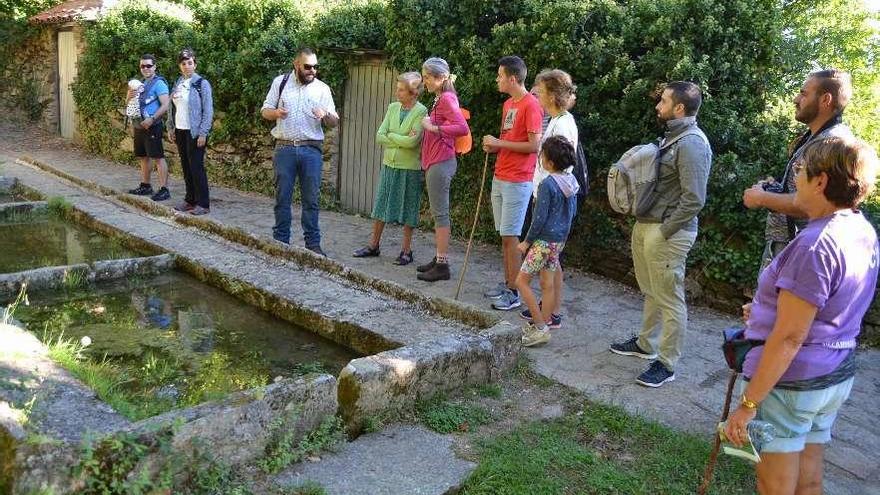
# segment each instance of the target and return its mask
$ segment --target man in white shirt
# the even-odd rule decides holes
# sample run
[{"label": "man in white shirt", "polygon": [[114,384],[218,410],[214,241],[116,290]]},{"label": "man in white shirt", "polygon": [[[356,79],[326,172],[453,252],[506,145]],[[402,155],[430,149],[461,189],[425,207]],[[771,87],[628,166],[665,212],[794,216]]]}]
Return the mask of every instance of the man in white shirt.
[{"label": "man in white shirt", "polygon": [[318,63],[316,55],[311,48],[303,48],[298,51],[293,63],[294,69],[291,73],[277,76],[272,83],[261,110],[261,114],[264,119],[277,121],[271,133],[276,140],[273,162],[275,174],[275,197],[273,238],[289,245],[291,222],[291,202],[295,181],[299,179],[302,205],[301,221],[306,248],[325,257],[320,245],[319,210],[319,196],[323,162],[322,158],[324,133],[321,124],[334,128],[339,121],[329,86],[316,78]]}]

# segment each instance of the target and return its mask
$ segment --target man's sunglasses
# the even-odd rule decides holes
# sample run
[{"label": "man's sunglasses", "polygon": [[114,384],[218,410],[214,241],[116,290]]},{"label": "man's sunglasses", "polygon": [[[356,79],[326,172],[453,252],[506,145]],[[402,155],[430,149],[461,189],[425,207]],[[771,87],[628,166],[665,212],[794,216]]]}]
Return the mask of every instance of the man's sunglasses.
[{"label": "man's sunglasses", "polygon": [[140,64],[140,68],[144,69],[145,68],[153,68],[154,66],[154,64]]},{"label": "man's sunglasses", "polygon": [[312,70],[316,70],[317,71],[319,67],[319,64],[309,65],[311,64],[303,64],[302,66],[304,70],[308,71]]}]

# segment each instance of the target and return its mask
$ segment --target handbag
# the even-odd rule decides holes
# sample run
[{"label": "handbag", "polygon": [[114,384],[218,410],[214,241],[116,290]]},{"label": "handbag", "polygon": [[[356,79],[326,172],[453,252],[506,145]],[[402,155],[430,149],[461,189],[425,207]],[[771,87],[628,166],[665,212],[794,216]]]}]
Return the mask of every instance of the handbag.
[{"label": "handbag", "polygon": [[737,373],[742,373],[742,369],[746,356],[751,349],[765,344],[765,340],[753,339],[749,339],[745,338],[745,329],[737,327],[730,327],[723,330],[723,339],[722,350],[727,364],[729,368]]}]

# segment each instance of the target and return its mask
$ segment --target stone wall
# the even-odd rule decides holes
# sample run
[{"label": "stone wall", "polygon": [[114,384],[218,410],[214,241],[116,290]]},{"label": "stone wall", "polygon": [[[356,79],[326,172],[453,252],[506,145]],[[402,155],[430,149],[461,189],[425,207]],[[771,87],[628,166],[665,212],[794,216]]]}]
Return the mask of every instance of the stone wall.
[{"label": "stone wall", "polygon": [[57,101],[58,88],[57,53],[57,30],[52,27],[40,27],[34,37],[22,43],[12,57],[12,61],[0,74],[0,85],[5,93],[2,98],[3,106],[26,116],[31,105],[39,105],[43,107],[37,122],[40,127],[51,132],[58,132],[59,120],[58,116],[59,112]]}]

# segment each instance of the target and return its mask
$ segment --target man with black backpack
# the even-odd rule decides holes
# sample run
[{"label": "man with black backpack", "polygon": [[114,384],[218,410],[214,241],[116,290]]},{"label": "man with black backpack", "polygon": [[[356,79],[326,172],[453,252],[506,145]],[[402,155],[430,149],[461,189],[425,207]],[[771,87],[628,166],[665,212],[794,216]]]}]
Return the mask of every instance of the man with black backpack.
[{"label": "man with black backpack", "polygon": [[675,379],[674,368],[680,357],[687,324],[687,311],[684,286],[685,266],[688,253],[696,240],[698,223],[697,216],[705,204],[707,183],[712,159],[712,150],[704,134],[697,125],[696,119],[702,100],[700,87],[693,83],[684,81],[675,81],[666,86],[656,107],[658,120],[665,125],[665,133],[657,152],[658,169],[650,206],[638,212],[632,234],[631,245],[635,274],[640,290],[645,296],[640,334],[626,341],[611,344],[610,350],[617,354],[654,360],[646,371],[639,375],[636,382],[647,387],[657,387]]},{"label": "man with black backpack", "polygon": [[[164,130],[164,117],[171,103],[167,81],[157,73],[155,55],[145,54],[140,57],[139,66],[143,79],[143,85],[137,90],[129,88],[128,99],[138,98],[140,112],[140,116],[132,119],[134,152],[141,164],[141,182],[138,187],[127,191],[131,194],[140,195],[150,195],[154,201],[162,201],[171,198],[167,188],[168,178],[168,168],[164,156],[163,140]],[[152,168],[150,160],[155,163],[160,186],[159,190],[154,192],[150,178]]]},{"label": "man with black backpack", "polygon": [[275,175],[275,224],[273,228],[273,238],[289,245],[291,224],[291,202],[295,180],[299,180],[301,195],[301,220],[306,248],[319,255],[326,256],[320,245],[321,238],[319,224],[319,196],[323,163],[323,125],[335,128],[339,120],[329,86],[316,78],[318,63],[316,53],[311,48],[303,48],[297,51],[292,72],[277,76],[272,83],[261,110],[261,117],[277,122],[271,132],[275,140],[275,151],[273,159]]}]

